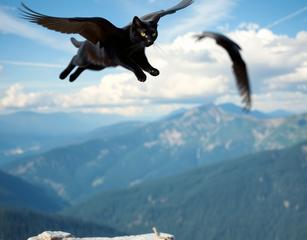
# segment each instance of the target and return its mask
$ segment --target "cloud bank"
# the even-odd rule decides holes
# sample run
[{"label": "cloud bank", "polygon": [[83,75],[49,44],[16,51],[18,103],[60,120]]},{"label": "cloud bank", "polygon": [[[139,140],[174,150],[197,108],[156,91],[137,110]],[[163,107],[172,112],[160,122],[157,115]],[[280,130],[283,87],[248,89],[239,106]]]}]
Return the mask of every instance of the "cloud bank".
[{"label": "cloud bank", "polygon": [[[153,48],[148,49],[147,54],[152,65],[160,69],[161,75],[157,77],[148,77],[147,83],[141,83],[137,81],[134,75],[124,70],[117,73],[105,75],[99,83],[85,87],[73,92],[65,94],[50,91],[40,92],[32,92],[23,88],[21,84],[11,86],[0,94],[0,110],[21,109],[28,109],[44,111],[55,110],[67,111],[76,110],[126,114],[125,115],[163,114],[178,107],[195,105],[213,101],[218,103],[229,102],[240,103],[231,66],[231,62],[227,53],[212,40],[208,39],[197,43],[192,37],[194,33],[190,33],[174,39],[171,43],[160,44],[159,49]],[[242,54],[248,65],[253,91],[254,108],[265,111],[269,111],[277,109],[283,109],[298,112],[306,111],[307,93],[307,32],[300,32],[294,37],[276,34],[268,29],[256,27],[252,25],[246,25],[226,34],[244,48]],[[88,75],[84,73],[78,81],[85,81]]]}]

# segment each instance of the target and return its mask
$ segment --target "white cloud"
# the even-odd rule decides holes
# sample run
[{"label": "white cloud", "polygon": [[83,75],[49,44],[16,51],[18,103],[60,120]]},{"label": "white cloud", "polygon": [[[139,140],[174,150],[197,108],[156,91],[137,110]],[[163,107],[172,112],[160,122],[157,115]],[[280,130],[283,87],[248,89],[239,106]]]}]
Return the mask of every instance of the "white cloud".
[{"label": "white cloud", "polygon": [[[192,104],[200,104],[210,101],[223,102],[230,101],[240,103],[231,67],[231,62],[227,53],[212,40],[208,39],[198,43],[192,38],[193,32],[175,39],[172,43],[161,44],[162,52],[150,47],[147,54],[152,65],[158,68],[161,73],[159,77],[149,77],[146,83],[139,83],[133,74],[124,70],[119,73],[109,74],[103,77],[100,83],[82,88],[72,93],[62,94],[50,92],[28,92],[19,85],[14,85],[7,89],[0,99],[0,109],[21,108],[32,108],[46,111],[51,109],[70,110],[75,109],[108,113],[119,113],[127,115],[154,114],[161,114],[182,106]],[[227,34],[244,48],[242,54],[248,65],[254,94],[253,98],[254,107],[261,110],[273,110],[277,108],[300,112],[306,111],[307,93],[306,81],[307,77],[307,32],[298,33],[294,38],[283,35],[278,35],[267,29],[258,29],[253,25],[246,26]],[[78,81],[82,81],[88,76],[84,73]]]},{"label": "white cloud", "polygon": [[57,97],[56,96],[50,93],[43,93],[25,92],[25,91],[22,85],[18,84],[14,84],[6,90],[0,100],[0,109],[13,109],[32,108],[36,108],[38,109],[49,106],[49,107],[54,106],[53,101],[53,97]]},{"label": "white cloud", "polygon": [[[47,33],[48,29],[46,32],[40,27],[35,27],[29,24],[24,20],[16,18],[15,16],[11,14],[11,9],[0,7],[0,33],[5,34],[13,34],[25,38],[33,40],[53,48],[71,52],[73,51],[73,48],[69,42],[70,41],[63,42],[58,38],[53,37],[51,34]],[[37,29],[41,28],[41,30]]]},{"label": "white cloud", "polygon": [[[277,35],[266,29],[261,29],[257,30],[240,30],[229,34],[243,46],[243,54],[246,60],[249,65],[251,78],[253,81],[253,86],[256,91],[260,90],[263,91],[274,89],[279,89],[284,87],[280,79],[293,74],[301,68],[303,63],[307,60],[307,32],[298,33],[297,36],[292,38],[284,35]],[[300,71],[301,77],[299,78],[306,77],[306,72]],[[279,79],[276,80],[277,76]]]},{"label": "white cloud", "polygon": [[302,64],[297,67],[291,72],[287,74],[277,76],[270,79],[270,83],[269,87],[274,90],[276,88],[288,88],[292,86],[296,86],[298,89],[307,90],[307,61],[303,62],[302,63]]}]

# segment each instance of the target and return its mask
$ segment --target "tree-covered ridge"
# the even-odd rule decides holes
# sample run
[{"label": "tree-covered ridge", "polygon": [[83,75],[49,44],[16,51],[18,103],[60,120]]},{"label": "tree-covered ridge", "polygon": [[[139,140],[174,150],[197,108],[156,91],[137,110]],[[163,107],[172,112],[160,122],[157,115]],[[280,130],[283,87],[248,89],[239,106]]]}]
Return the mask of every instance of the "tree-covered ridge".
[{"label": "tree-covered ridge", "polygon": [[65,217],[58,216],[44,215],[36,213],[26,210],[11,210],[0,208],[0,240],[24,240],[32,236],[38,235],[44,231],[48,230],[53,231],[61,231],[70,232],[76,235],[81,237],[92,236],[102,236],[111,237],[115,236],[122,235],[120,232],[112,228],[108,227],[101,226],[97,224],[87,223],[83,221],[73,219]]},{"label": "tree-covered ridge", "polygon": [[173,233],[178,240],[199,239],[211,240],[216,239],[231,240],[235,239],[264,240],[278,239],[282,240],[295,239],[307,239],[307,142],[282,150],[269,151],[197,169],[179,176],[167,178],[121,191],[105,192],[84,203],[66,211],[66,214],[85,219],[115,225],[125,231],[132,233],[140,233],[146,231],[152,226],[157,226],[161,231]]},{"label": "tree-covered ridge", "polygon": [[43,212],[53,212],[58,211],[66,205],[63,200],[56,196],[48,193],[42,188],[33,185],[13,176],[11,176],[1,171],[0,172],[0,206],[4,207],[21,208],[27,208]]}]

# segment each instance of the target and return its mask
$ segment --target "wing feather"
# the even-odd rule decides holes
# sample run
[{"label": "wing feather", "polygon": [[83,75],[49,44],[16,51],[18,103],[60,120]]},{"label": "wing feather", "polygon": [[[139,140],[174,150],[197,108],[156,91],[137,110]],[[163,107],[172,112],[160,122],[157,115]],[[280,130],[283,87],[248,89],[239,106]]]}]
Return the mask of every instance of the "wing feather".
[{"label": "wing feather", "polygon": [[71,34],[79,34],[88,40],[95,44],[100,41],[102,43],[107,40],[108,36],[112,35],[118,28],[114,26],[111,22],[103,18],[68,18],[54,17],[42,14],[32,10],[23,3],[21,3],[21,8],[19,9],[22,17],[27,20],[34,23],[38,24],[51,30],[57,31],[62,33]]},{"label": "wing feather", "polygon": [[166,10],[164,10],[153,12],[142,17],[141,16],[141,20],[148,21],[159,21],[160,18],[165,16],[166,15],[175,13],[180,10],[185,8],[192,4],[195,1],[193,0],[183,0],[173,7],[170,8]]},{"label": "wing feather", "polygon": [[240,51],[241,50],[240,46],[230,39],[223,35],[218,33],[210,32],[204,32],[196,36],[197,40],[201,40],[206,37],[209,37],[215,39],[217,44],[224,48],[228,53],[233,63],[233,69],[236,79],[237,86],[239,91],[242,98],[242,101],[245,105],[245,109],[248,110],[251,108],[252,101],[251,98],[251,90],[249,78],[247,68],[245,63],[241,56]]}]

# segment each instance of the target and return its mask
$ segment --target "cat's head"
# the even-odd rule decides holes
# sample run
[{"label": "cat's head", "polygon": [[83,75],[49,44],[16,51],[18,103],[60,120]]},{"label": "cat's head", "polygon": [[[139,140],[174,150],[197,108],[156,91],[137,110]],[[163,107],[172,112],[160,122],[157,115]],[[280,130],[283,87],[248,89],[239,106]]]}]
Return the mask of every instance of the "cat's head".
[{"label": "cat's head", "polygon": [[152,45],[157,38],[158,37],[158,33],[157,28],[158,26],[157,22],[153,21],[143,21],[138,18],[139,17],[134,17],[131,27],[130,37],[133,42],[141,44],[144,46],[148,47]]}]

